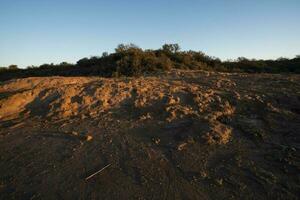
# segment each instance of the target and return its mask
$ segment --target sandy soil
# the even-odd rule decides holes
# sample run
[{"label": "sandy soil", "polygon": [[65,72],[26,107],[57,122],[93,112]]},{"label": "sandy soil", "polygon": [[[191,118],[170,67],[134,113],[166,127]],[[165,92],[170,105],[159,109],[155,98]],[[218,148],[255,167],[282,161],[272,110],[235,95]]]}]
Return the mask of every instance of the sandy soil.
[{"label": "sandy soil", "polygon": [[[300,79],[300,75],[242,74],[232,74],[198,71],[174,71],[152,77],[107,79],[96,77],[59,77],[29,78],[8,81],[0,84],[0,199],[267,199],[298,199],[300,184],[300,154]],[[109,166],[88,180],[86,178],[109,164]]]}]

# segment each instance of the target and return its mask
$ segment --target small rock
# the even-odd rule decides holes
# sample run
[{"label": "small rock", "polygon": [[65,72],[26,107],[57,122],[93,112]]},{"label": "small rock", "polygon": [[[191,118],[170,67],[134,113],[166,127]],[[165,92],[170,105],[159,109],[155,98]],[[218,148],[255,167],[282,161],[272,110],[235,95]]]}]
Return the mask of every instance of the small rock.
[{"label": "small rock", "polygon": [[177,149],[178,151],[182,151],[186,146],[188,143],[183,143],[179,145],[178,145]]},{"label": "small rock", "polygon": [[208,176],[206,172],[202,171],[201,170],[200,174],[202,178],[206,178]]},{"label": "small rock", "polygon": [[223,186],[223,179],[221,178],[219,179],[218,180],[217,178],[216,183],[221,186],[222,184]]},{"label": "small rock", "polygon": [[78,132],[74,131],[72,131],[72,135],[78,136],[80,134]]},{"label": "small rock", "polygon": [[93,139],[94,138],[90,135],[87,135],[86,137],[86,141],[89,141]]},{"label": "small rock", "polygon": [[155,143],[158,144],[160,143],[160,139],[159,138],[155,140]]}]

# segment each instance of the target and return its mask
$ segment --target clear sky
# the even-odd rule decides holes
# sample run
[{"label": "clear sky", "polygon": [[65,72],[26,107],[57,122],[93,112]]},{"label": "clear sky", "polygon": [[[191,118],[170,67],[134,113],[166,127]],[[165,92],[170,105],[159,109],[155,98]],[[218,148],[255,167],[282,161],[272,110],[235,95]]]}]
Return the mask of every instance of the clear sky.
[{"label": "clear sky", "polygon": [[293,57],[300,53],[300,0],[168,0],[80,0],[0,0],[0,66],[6,66],[10,64],[16,64],[22,67],[30,65],[39,65],[45,63],[58,63],[65,61],[73,63],[82,58],[101,54],[105,51],[112,52],[119,43],[134,43],[143,48],[158,48],[165,43],[179,43],[183,50],[201,50],[209,55],[218,57],[222,59],[234,59],[240,56],[251,58],[264,58]]}]

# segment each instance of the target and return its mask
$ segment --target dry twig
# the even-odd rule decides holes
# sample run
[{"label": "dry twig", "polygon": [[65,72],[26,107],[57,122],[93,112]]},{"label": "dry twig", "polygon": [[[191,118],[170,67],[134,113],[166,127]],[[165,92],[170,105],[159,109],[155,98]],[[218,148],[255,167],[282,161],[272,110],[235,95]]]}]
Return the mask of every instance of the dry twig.
[{"label": "dry twig", "polygon": [[94,176],[101,172],[105,169],[111,165],[112,164],[109,164],[107,165],[101,169],[91,175],[84,179],[86,180],[86,181],[93,177]]}]

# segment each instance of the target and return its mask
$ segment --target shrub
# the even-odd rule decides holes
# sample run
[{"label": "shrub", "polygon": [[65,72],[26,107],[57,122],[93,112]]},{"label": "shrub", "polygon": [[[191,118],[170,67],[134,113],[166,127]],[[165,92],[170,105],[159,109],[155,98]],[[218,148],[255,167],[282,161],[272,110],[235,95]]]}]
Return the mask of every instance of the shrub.
[{"label": "shrub", "polygon": [[134,44],[119,44],[113,53],[109,54],[105,51],[101,57],[95,56],[78,60],[76,64],[72,64],[65,62],[58,64],[43,64],[38,67],[32,66],[25,69],[19,69],[17,65],[12,65],[0,68],[0,81],[16,78],[35,76],[52,76],[56,75],[65,76],[85,76],[94,75],[107,77],[118,76],[139,76],[147,73],[151,73],[159,71],[167,71],[173,68],[184,69],[196,69],[220,71],[235,72],[262,73],[300,73],[300,57],[299,55],[292,59],[281,58],[276,60],[250,60],[244,57],[240,57],[236,60],[222,62],[219,58],[209,56],[200,51],[180,51],[180,46],[177,44],[164,44],[161,49],[153,50],[144,50]]}]

